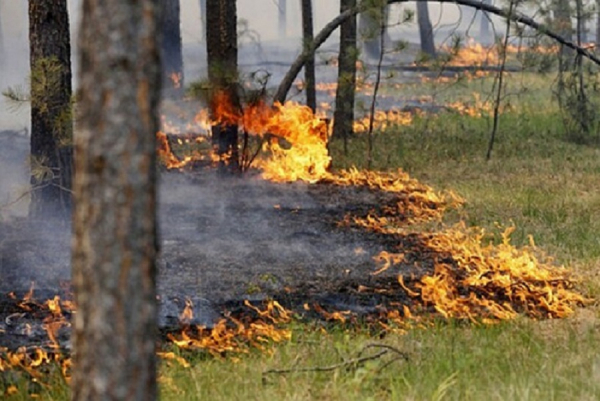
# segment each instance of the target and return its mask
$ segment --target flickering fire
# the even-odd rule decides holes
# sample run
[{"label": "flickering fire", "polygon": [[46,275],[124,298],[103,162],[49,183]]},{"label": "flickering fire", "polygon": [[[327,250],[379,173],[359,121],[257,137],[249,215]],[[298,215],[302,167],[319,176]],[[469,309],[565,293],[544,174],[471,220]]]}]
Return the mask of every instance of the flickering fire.
[{"label": "flickering fire", "polygon": [[[268,302],[264,310],[258,308],[246,301],[244,306],[257,314],[258,318],[241,320],[230,316],[226,319],[221,319],[211,330],[201,326],[186,326],[180,333],[168,335],[168,339],[179,348],[188,349],[205,350],[217,357],[227,353],[247,352],[247,348],[241,343],[243,342],[249,346],[260,349],[264,349],[264,344],[271,342],[276,343],[289,340],[291,336],[291,330],[280,326],[291,321],[291,313],[275,301]],[[186,309],[184,313],[186,321],[193,317],[193,310],[186,305]]]},{"label": "flickering fire", "polygon": [[[282,182],[302,180],[308,182],[315,182],[325,176],[331,160],[327,150],[328,127],[324,120],[314,115],[310,108],[293,102],[283,104],[275,104],[272,108],[262,101],[245,108],[242,112],[235,107],[225,93],[217,93],[213,99],[214,116],[211,124],[235,125],[250,135],[261,139],[261,155],[254,160],[253,167],[262,171],[262,176],[266,179]],[[157,151],[165,166],[170,169],[181,168],[198,159],[214,158],[214,156],[187,156],[181,160],[174,156],[165,134],[160,131],[157,135],[159,147]],[[201,111],[197,117],[199,121],[205,119],[207,115],[205,111]]]},{"label": "flickering fire", "polygon": [[[375,111],[373,119],[373,129],[376,131],[383,131],[393,126],[406,126],[412,124],[414,118],[413,113],[397,110],[391,110],[387,111]],[[370,122],[370,117],[368,115],[358,120],[355,120],[353,124],[353,129],[355,133],[367,132],[369,130]]]}]

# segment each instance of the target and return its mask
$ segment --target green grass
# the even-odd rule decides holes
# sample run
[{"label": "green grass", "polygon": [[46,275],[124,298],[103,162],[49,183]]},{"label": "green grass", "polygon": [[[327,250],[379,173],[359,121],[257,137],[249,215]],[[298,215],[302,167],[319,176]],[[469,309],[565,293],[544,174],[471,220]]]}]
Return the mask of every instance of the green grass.
[{"label": "green grass", "polygon": [[[571,319],[536,321],[523,318],[490,326],[438,321],[431,327],[410,330],[406,335],[390,334],[382,338],[357,328],[348,330],[337,328],[326,332],[315,326],[293,324],[293,341],[270,347],[268,353],[253,351],[234,360],[192,357],[190,369],[163,360],[160,372],[161,398],[167,400],[382,400],[600,400],[600,356],[596,350],[600,341],[600,309],[596,304],[580,310]],[[451,224],[459,220],[494,231],[497,225],[516,224],[513,242],[526,245],[531,234],[539,247],[556,258],[558,263],[569,265],[581,279],[580,289],[597,299],[600,294],[600,192],[598,184],[600,173],[600,149],[566,142],[560,116],[549,100],[549,90],[537,90],[544,78],[532,78],[534,90],[519,98],[518,110],[502,115],[497,139],[491,161],[485,161],[490,129],[489,119],[464,117],[451,113],[417,118],[411,127],[398,127],[376,135],[374,168],[386,170],[402,167],[414,177],[439,189],[452,189],[467,201],[462,209],[449,213],[446,223]],[[269,369],[301,368],[333,365],[354,358],[365,345],[371,343],[386,344],[408,354],[409,360],[386,364],[386,357],[357,366],[348,366],[328,372],[297,372],[263,375]],[[366,165],[366,136],[358,135],[350,140],[350,153],[345,157],[340,141],[332,144],[335,168]],[[51,388],[41,392],[42,399],[57,400],[66,398],[65,383],[56,377]],[[457,95],[469,96],[477,82],[472,82]],[[23,391],[8,400],[29,399]]]}]

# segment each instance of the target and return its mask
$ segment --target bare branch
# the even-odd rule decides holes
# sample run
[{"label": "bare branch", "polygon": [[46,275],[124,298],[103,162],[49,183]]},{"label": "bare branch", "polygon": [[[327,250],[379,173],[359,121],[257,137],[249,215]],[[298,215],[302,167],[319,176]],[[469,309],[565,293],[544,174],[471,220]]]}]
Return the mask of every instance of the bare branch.
[{"label": "bare branch", "polygon": [[[489,4],[485,4],[479,0],[435,0],[440,3],[453,3],[470,7],[509,19],[514,22],[524,24],[553,39],[563,45],[574,50],[580,55],[587,58],[596,64],[600,66],[600,59],[590,51],[565,38],[557,33],[552,31],[546,26],[521,13],[514,13]],[[366,6],[362,5],[346,11],[340,14],[323,27],[323,29],[315,36],[312,45],[306,48],[296,59],[281,82],[274,96],[273,101],[283,103],[294,81],[306,62],[310,57],[329,37],[344,21],[353,16],[366,10]],[[388,0],[387,5],[407,2],[410,0]],[[434,0],[416,0],[414,1],[428,2]]]}]

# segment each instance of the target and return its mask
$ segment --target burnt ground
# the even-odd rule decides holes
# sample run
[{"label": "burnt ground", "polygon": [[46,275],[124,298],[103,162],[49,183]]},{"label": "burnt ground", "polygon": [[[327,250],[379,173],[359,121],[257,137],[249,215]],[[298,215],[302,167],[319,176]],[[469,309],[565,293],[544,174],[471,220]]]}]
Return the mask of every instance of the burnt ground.
[{"label": "burnt ground", "polygon": [[[275,183],[265,181],[256,176],[233,177],[221,176],[213,170],[202,170],[194,172],[164,172],[161,176],[160,203],[159,211],[161,247],[158,275],[158,287],[162,302],[160,317],[162,327],[174,325],[185,304],[184,298],[193,299],[195,306],[195,322],[210,326],[218,320],[225,309],[235,309],[245,300],[257,302],[267,299],[275,299],[290,308],[299,310],[304,303],[316,303],[328,310],[351,310],[358,314],[375,313],[388,302],[407,301],[397,282],[397,274],[421,276],[428,265],[423,259],[424,251],[417,237],[395,237],[367,231],[341,223],[347,215],[363,216],[394,201],[394,194],[358,187],[343,187],[328,183]],[[70,236],[68,228],[56,223],[29,222],[23,218],[4,222],[0,231],[0,294],[16,291],[18,300],[26,293],[32,281],[36,283],[36,300],[51,299],[55,293],[66,297],[70,270],[69,253]],[[406,252],[406,263],[376,276],[372,274],[378,267],[372,258],[382,250]],[[2,317],[19,312],[16,301],[3,295],[0,307]],[[19,326],[7,321],[0,324],[2,330],[15,331]],[[392,289],[388,294],[376,293],[364,288]],[[22,325],[36,318],[20,317]],[[418,268],[412,263],[418,259],[422,261]]]}]

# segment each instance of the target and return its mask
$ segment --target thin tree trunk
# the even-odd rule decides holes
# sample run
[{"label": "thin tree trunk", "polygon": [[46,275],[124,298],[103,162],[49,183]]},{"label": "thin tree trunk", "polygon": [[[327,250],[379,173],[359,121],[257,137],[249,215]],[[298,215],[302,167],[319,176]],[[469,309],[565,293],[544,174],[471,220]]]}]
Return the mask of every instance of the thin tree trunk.
[{"label": "thin tree trunk", "polygon": [[[212,86],[211,113],[214,118],[216,111],[216,94],[225,93],[235,110],[241,109],[237,86],[238,73],[237,68],[237,17],[236,2],[229,0],[207,0],[207,24],[206,28],[208,73],[209,79]],[[220,165],[222,171],[227,165],[231,171],[237,171],[239,167],[238,142],[238,125],[217,124],[212,126],[212,136],[213,146],[221,160]]]},{"label": "thin tree trunk", "polygon": [[[561,36],[546,26],[537,22],[530,17],[520,13],[513,13],[510,17],[506,10],[495,6],[482,3],[481,0],[435,0],[440,3],[450,3],[469,6],[504,18],[509,18],[514,22],[523,24],[531,28],[569,48],[600,66],[600,58],[586,49]],[[284,102],[291,87],[298,74],[303,67],[306,59],[319,48],[340,25],[348,19],[361,12],[365,11],[364,7],[359,6],[340,14],[324,26],[319,33],[315,36],[313,46],[299,55],[297,57],[280,83],[273,98],[273,102]],[[408,0],[387,0],[388,5],[408,2]],[[434,1],[432,0],[415,0],[418,1]]]},{"label": "thin tree trunk", "polygon": [[597,7],[596,14],[596,36],[595,34],[596,52],[600,46],[600,0],[596,0],[596,9]]},{"label": "thin tree trunk", "polygon": [[155,349],[157,340],[155,275],[156,239],[156,170],[155,135],[158,128],[158,108],[161,80],[160,45],[158,41],[160,0],[84,0],[79,36],[81,97],[77,107],[80,114],[76,139],[76,160],[73,256],[73,280],[77,310],[74,316],[74,338],[72,399],[79,401],[110,400],[152,400],[157,398]]},{"label": "thin tree trunk", "polygon": [[382,19],[380,22],[380,44],[381,50],[378,61],[377,66],[376,78],[373,89],[373,94],[370,109],[369,119],[367,155],[367,169],[371,169],[373,162],[373,158],[374,140],[373,136],[375,112],[378,92],[381,80],[381,71],[385,48],[385,31],[386,21]]},{"label": "thin tree trunk", "polygon": [[30,141],[31,163],[31,184],[33,188],[29,212],[31,218],[46,218],[50,216],[69,218],[71,207],[72,155],[72,144],[73,130],[71,114],[71,103],[72,89],[71,85],[70,42],[69,20],[66,0],[29,0],[29,27],[31,83],[31,137]]},{"label": "thin tree trunk", "polygon": [[419,29],[421,48],[421,52],[427,55],[432,58],[436,58],[436,51],[434,41],[434,37],[432,24],[429,15],[428,4],[425,2],[417,2],[417,16]]},{"label": "thin tree trunk", "polygon": [[[344,151],[346,155],[348,151],[347,144],[348,137],[353,133],[354,111],[356,83],[356,64],[358,56],[357,43],[357,30],[356,15],[343,22],[340,28],[340,46],[338,60],[338,83],[336,91],[336,95],[333,128],[333,138],[343,138],[344,142]],[[342,13],[349,9],[355,8],[358,0],[341,0],[340,11]]]},{"label": "thin tree trunk", "polygon": [[[314,113],[316,110],[315,63],[315,58],[314,53],[310,56],[304,66],[305,72],[305,80],[307,105]],[[313,38],[313,23],[312,0],[301,0],[303,36],[303,49],[308,49],[312,46]]]},{"label": "thin tree trunk", "polygon": [[[510,37],[511,19],[507,17],[506,22],[506,30],[502,48],[500,64],[500,69],[498,73],[498,84],[494,106],[493,115],[493,121],[491,134],[486,155],[486,161],[490,160],[498,128],[502,95],[504,88],[504,73],[506,65],[507,51]],[[509,4],[509,16],[512,15],[515,4],[512,0]]]},{"label": "thin tree trunk", "polygon": [[278,29],[279,37],[282,39],[286,38],[287,32],[287,0],[278,0]]},{"label": "thin tree trunk", "polygon": [[163,83],[163,88],[167,95],[180,96],[183,94],[184,80],[182,45],[180,21],[180,0],[167,0],[163,2],[162,41]]}]

